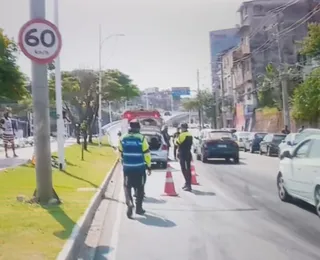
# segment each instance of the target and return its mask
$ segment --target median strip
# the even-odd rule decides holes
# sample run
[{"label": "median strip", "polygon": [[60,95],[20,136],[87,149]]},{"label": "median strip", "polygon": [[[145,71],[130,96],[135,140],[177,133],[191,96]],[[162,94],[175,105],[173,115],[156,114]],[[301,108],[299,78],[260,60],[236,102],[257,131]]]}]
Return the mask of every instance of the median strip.
[{"label": "median strip", "polygon": [[35,187],[35,170],[33,164],[28,164],[12,169],[8,169],[0,175],[0,259],[55,259],[70,236],[77,222],[86,210],[93,196],[100,191],[100,186],[105,179],[107,174],[115,164],[117,160],[117,155],[112,148],[104,144],[101,148],[96,144],[88,145],[89,152],[85,152],[84,161],[81,160],[81,146],[76,144],[65,149],[67,166],[65,172],[61,172],[53,168],[53,178],[54,188],[63,202],[61,206],[42,207],[36,204],[22,203],[18,201],[25,201],[24,196],[31,197]]}]

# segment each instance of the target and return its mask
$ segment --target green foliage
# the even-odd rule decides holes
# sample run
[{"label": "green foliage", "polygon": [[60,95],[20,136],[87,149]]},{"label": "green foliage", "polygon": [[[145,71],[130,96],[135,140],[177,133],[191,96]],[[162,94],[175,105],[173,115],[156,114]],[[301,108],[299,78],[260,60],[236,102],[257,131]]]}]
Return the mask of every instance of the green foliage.
[{"label": "green foliage", "polygon": [[298,88],[295,89],[293,97],[293,115],[295,119],[300,120],[307,121],[310,123],[316,123],[320,116],[320,69],[315,69]]},{"label": "green foliage", "polygon": [[[266,66],[265,74],[258,77],[258,89],[259,89],[258,93],[259,107],[267,107],[276,108],[281,111],[282,107],[282,91],[281,76],[279,70],[272,65],[271,63]],[[298,70],[296,67],[286,68],[285,74],[287,78],[288,89],[288,93],[289,97],[292,97],[294,89],[301,83],[302,79]]]},{"label": "green foliage", "polygon": [[0,28],[0,97],[8,98],[9,99],[15,101],[23,99],[27,94],[25,83],[25,78],[23,74],[17,65],[17,57],[16,57],[18,50],[16,43],[12,40],[8,39],[6,35],[5,36]]},{"label": "green foliage", "polygon": [[308,29],[309,29],[308,35],[302,42],[302,46],[301,53],[307,56],[312,57],[318,56],[320,53],[320,25],[317,23],[312,23],[308,25]]},{"label": "green foliage", "polygon": [[[97,116],[99,105],[99,76],[98,72],[91,70],[76,70],[69,72],[62,72],[62,88],[64,104],[70,119],[73,123],[87,120],[88,124],[92,126]],[[102,72],[102,102],[120,100],[123,98],[130,100],[129,99],[140,95],[139,89],[133,84],[131,79],[128,76],[117,70],[110,70]],[[50,96],[52,103],[55,99],[55,75],[51,74],[49,82]]]}]

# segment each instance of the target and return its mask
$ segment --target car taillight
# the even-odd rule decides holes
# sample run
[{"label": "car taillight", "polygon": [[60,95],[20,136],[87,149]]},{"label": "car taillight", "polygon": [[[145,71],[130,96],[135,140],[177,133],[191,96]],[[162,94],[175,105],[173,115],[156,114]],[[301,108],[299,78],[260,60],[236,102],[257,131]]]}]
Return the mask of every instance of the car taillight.
[{"label": "car taillight", "polygon": [[168,150],[168,146],[167,145],[163,145],[162,148],[162,150]]}]

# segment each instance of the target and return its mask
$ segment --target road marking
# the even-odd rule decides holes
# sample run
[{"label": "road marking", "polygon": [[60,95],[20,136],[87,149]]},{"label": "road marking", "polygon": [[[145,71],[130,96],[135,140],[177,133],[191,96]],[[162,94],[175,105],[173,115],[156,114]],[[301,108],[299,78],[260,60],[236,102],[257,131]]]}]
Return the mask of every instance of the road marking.
[{"label": "road marking", "polygon": [[[112,232],[110,242],[110,252],[104,254],[105,259],[114,260],[116,260],[117,250],[118,240],[119,242],[120,227],[121,223],[122,215],[124,211],[124,206],[123,204],[119,202],[117,207],[116,218]],[[124,192],[123,187],[121,184],[120,192],[119,201],[122,201],[124,198]]]}]

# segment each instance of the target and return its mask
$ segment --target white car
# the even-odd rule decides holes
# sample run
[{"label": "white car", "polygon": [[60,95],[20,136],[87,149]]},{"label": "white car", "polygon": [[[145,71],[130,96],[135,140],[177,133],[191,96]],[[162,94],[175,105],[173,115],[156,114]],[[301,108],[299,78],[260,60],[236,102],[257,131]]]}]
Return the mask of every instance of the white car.
[{"label": "white car", "polygon": [[167,168],[168,158],[169,152],[169,148],[165,142],[164,138],[160,130],[156,128],[142,128],[140,131],[141,134],[144,135],[148,142],[151,155],[151,159],[152,165],[156,165],[162,168]]},{"label": "white car", "polygon": [[297,198],[315,206],[318,215],[320,218],[320,135],[312,135],[301,141],[290,151],[288,150],[284,151],[280,158],[280,164],[277,179],[278,195],[282,201],[289,201],[293,198]]},{"label": "white car", "polygon": [[244,146],[246,139],[247,141],[250,135],[250,132],[235,132],[234,135],[238,144],[239,148],[239,149],[243,149],[244,151],[245,146]]}]

